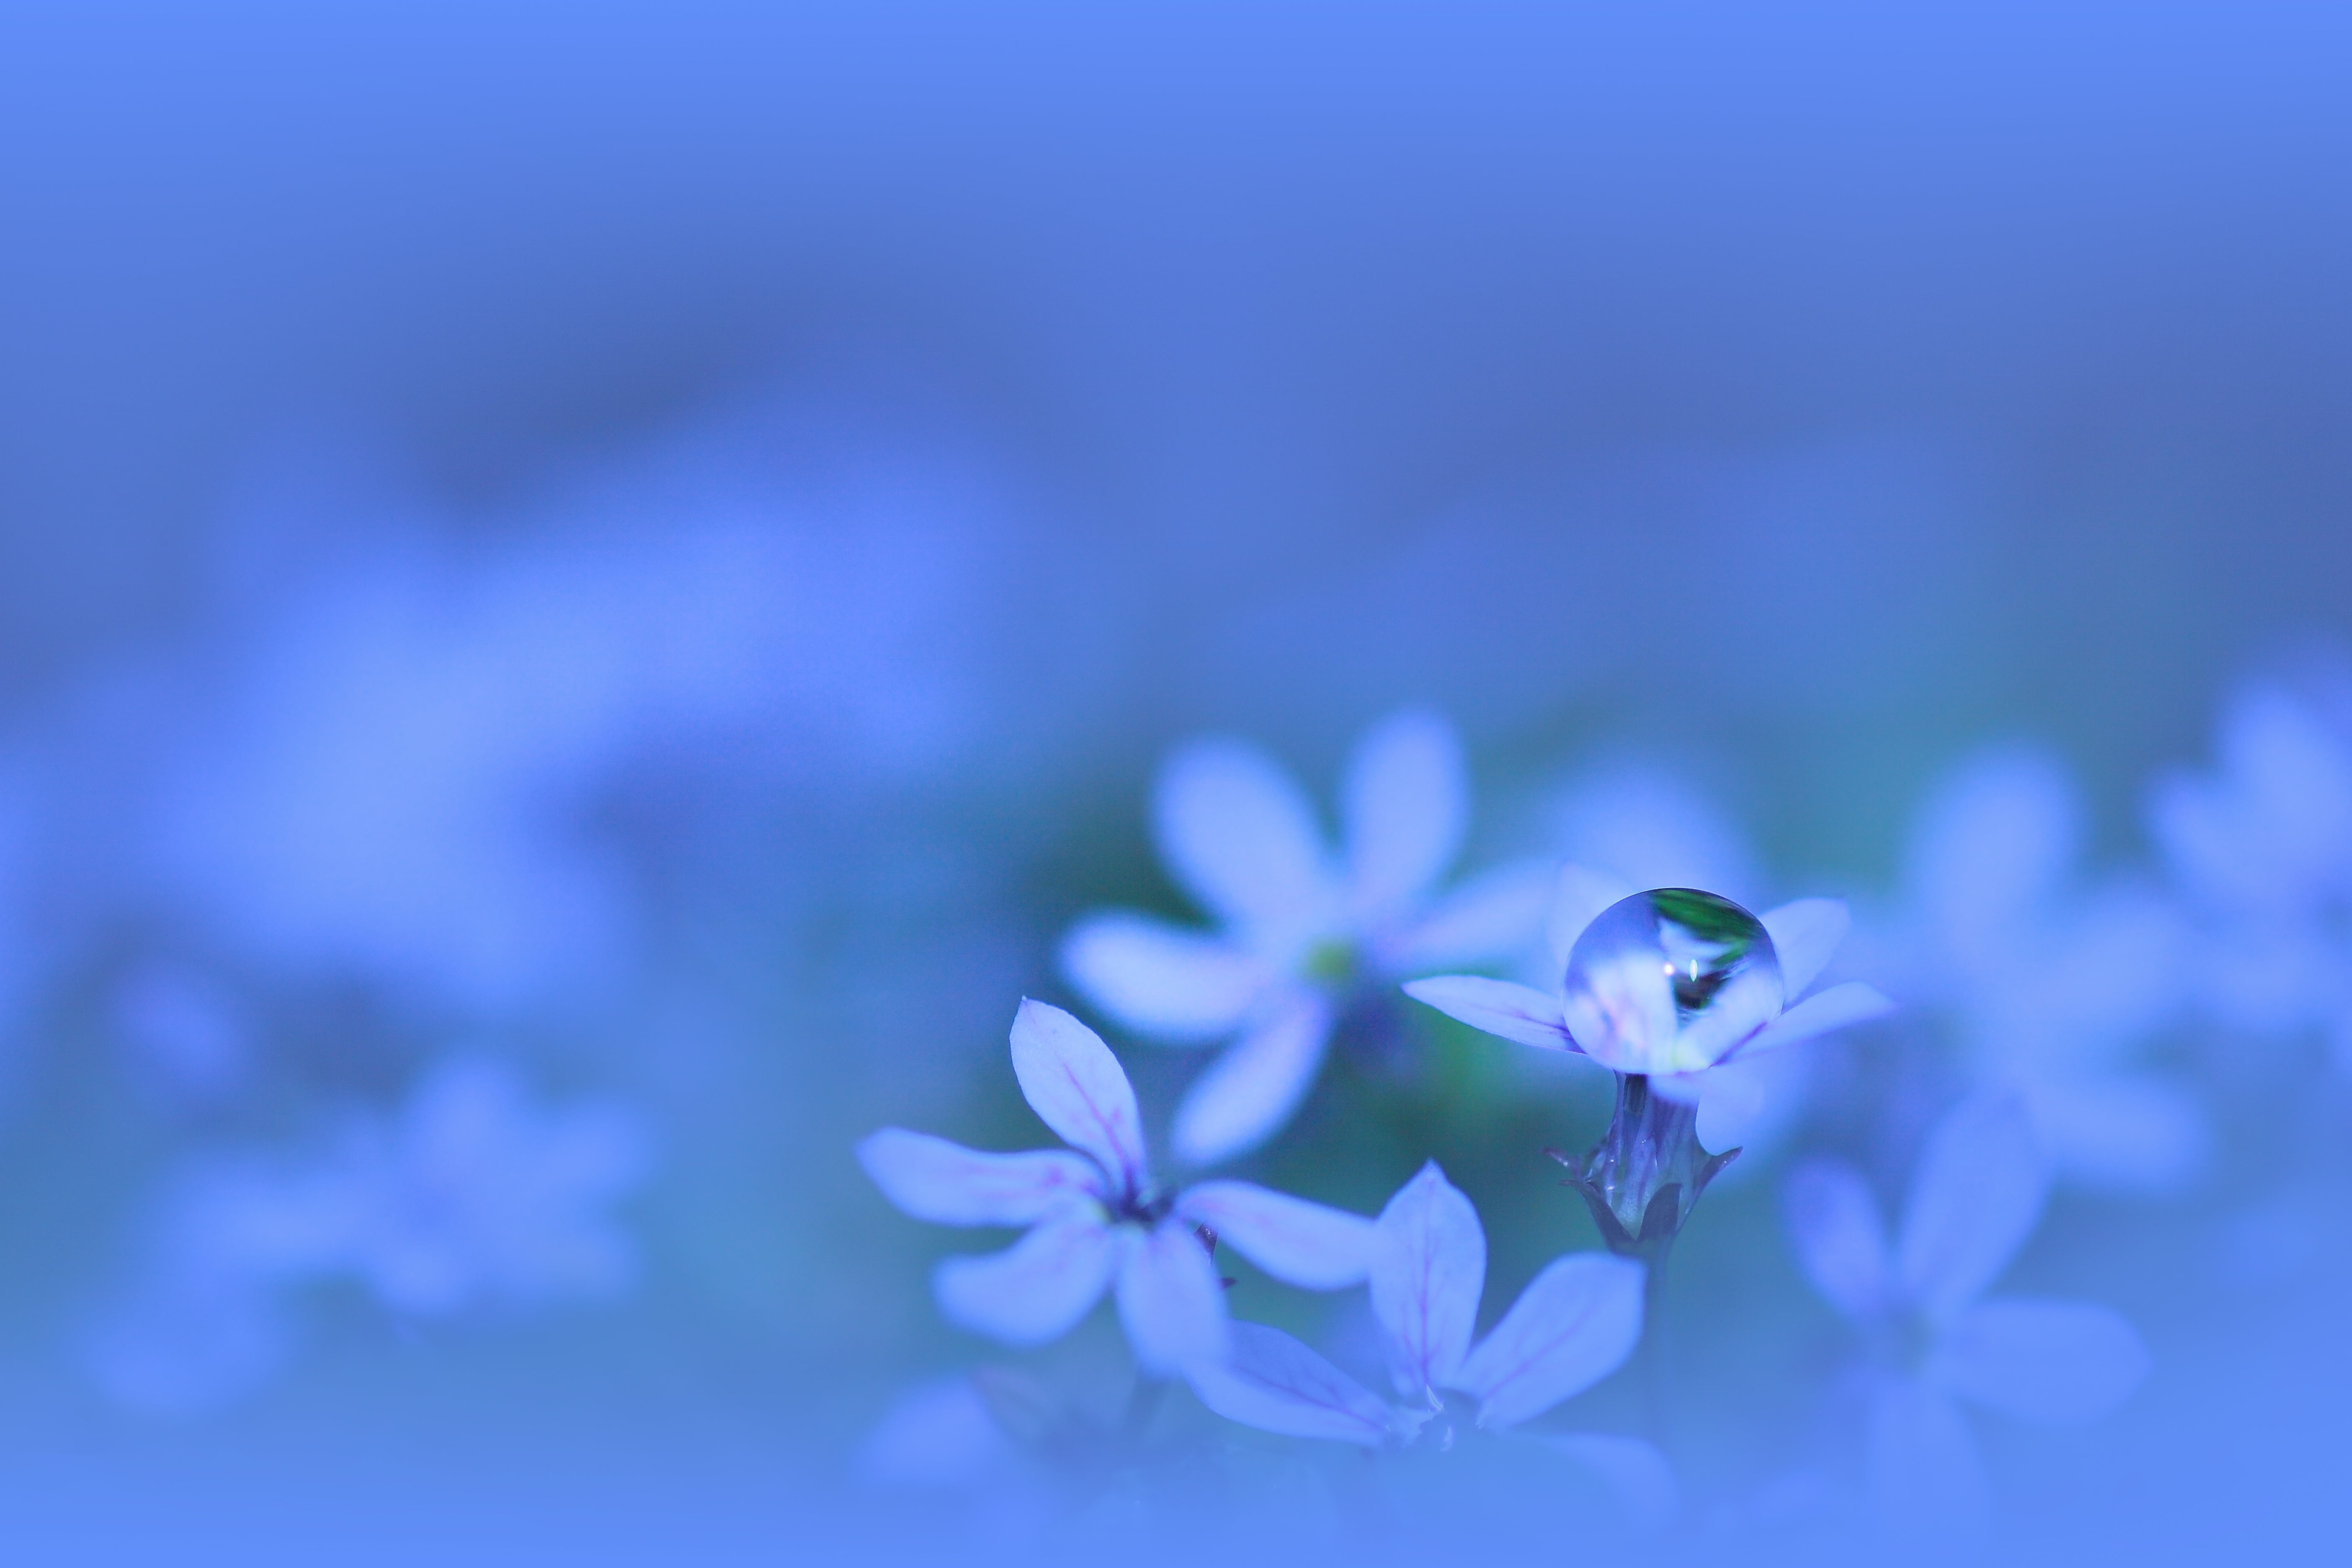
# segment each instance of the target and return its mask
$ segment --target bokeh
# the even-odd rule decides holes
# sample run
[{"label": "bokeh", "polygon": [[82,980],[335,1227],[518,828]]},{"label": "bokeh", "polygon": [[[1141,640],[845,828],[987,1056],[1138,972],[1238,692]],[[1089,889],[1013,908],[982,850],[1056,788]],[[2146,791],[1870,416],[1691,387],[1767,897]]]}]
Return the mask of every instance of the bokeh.
[{"label": "bokeh", "polygon": [[[1559,1554],[2153,1562],[2303,1553],[2337,1537],[2352,1272],[2352,21],[2331,7],[2198,5],[0,5],[0,1547],[33,1563],[758,1563]],[[1051,1145],[1008,1070],[1007,1031],[1024,995],[1075,1009],[1126,1064],[1158,1158],[1208,1056],[1115,1016],[1064,944],[1092,910],[1215,925],[1154,828],[1172,758],[1226,736],[1293,774],[1333,835],[1353,747],[1395,713],[1456,739],[1473,801],[1458,871],[1575,864],[1744,903],[1843,898],[1854,922],[1827,976],[1877,986],[1898,1009],[1759,1062],[1754,1114],[1657,1282],[1674,1380],[1661,1397],[1622,1373],[1566,1405],[1554,1426],[1657,1440],[1673,1489],[1528,1444],[1454,1465],[1244,1431],[1176,1385],[1147,1410],[1110,1308],[1045,1349],[1006,1348],[942,1318],[930,1269],[988,1241],[898,1214],[854,1153],[885,1124],[1003,1151]],[[2112,1308],[2146,1343],[2146,1380],[2085,1424],[1960,1416],[1987,1481],[1965,1526],[1878,1486],[1856,1356],[1917,1356],[1822,1300],[1802,1262],[1804,1184],[1852,1172],[1896,1215],[1945,1118],[1999,1101],[2029,1114],[2052,1195],[1998,1291]],[[1485,1223],[1488,1324],[1549,1259],[1602,1238],[1546,1148],[1585,1150],[1611,1120],[1608,1076],[1409,1004],[1361,948],[1330,1053],[1279,1133],[1192,1163],[1365,1215],[1433,1157]],[[1303,1294],[1220,1252],[1232,1312],[1376,1366],[1364,1293]],[[1467,966],[1555,985],[1536,916]]]}]

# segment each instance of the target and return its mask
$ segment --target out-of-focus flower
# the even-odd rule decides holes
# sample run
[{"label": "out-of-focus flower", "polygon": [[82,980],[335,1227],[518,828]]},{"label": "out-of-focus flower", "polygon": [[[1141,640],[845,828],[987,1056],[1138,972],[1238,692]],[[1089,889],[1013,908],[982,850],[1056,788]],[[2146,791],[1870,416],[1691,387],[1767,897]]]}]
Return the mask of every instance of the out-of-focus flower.
[{"label": "out-of-focus flower", "polygon": [[1958,764],[1923,808],[1912,831],[1902,913],[1864,931],[1874,970],[1904,996],[1948,1020],[1966,1071],[1977,1087],[2016,1093],[2029,1112],[2060,1178],[2108,1190],[2152,1190],[2178,1184],[2200,1163],[2208,1137],[2203,1113],[2185,1085],[2131,1060],[2137,1048],[2179,1016],[2192,964],[2178,911],[2154,889],[2117,876],[2080,889],[2072,885],[2082,853],[2083,811],[2078,787],[2061,762],[2039,750],[1990,750]]},{"label": "out-of-focus flower", "polygon": [[[1237,1321],[1230,1362],[1195,1372],[1190,1381],[1203,1404],[1232,1420],[1276,1434],[1381,1447],[1412,1443],[1435,1423],[1449,1448],[1456,1437],[1444,1393],[1459,1393],[1475,1401],[1475,1426],[1497,1432],[1530,1420],[1617,1370],[1642,1334],[1644,1268],[1639,1263],[1598,1253],[1563,1256],[1541,1271],[1482,1341],[1473,1342],[1487,1261],[1486,1237],[1475,1208],[1432,1161],[1392,1196],[1379,1217],[1369,1278],[1370,1303],[1400,1402],[1391,1405],[1291,1335],[1267,1326]],[[1656,1500],[1664,1461],[1633,1439],[1580,1434],[1560,1436],[1563,1451],[1623,1471],[1632,1453],[1645,1479],[1629,1489],[1644,1507]]]},{"label": "out-of-focus flower", "polygon": [[1799,1261],[1818,1291],[1864,1338],[1867,1359],[1866,1469],[1874,1496],[1895,1513],[1963,1516],[1981,1511],[1986,1494],[1979,1457],[1956,1401],[2025,1419],[2058,1423],[2094,1420],[2119,1405],[2145,1377],[2149,1357],[2137,1332],[2117,1312],[2094,1304],[2016,1298],[1983,1299],[2038,1222],[2047,1188],[2047,1166],[2028,1113],[2013,1096],[1980,1096],[1958,1106],[1933,1131],[1920,1155],[1899,1231],[1891,1247],[1869,1184],[1853,1167],[1824,1156],[1792,1173],[1785,1194],[1788,1222]]},{"label": "out-of-focus flower", "polygon": [[1063,965],[1072,983],[1123,1025],[1150,1038],[1178,1045],[1235,1041],[1192,1085],[1177,1111],[1171,1140],[1179,1157],[1203,1165],[1255,1148],[1287,1122],[1316,1078],[1341,1006],[1351,991],[1439,967],[1508,961],[1536,939],[1545,896],[1545,872],[1528,864],[1505,865],[1441,896],[1436,884],[1456,857],[1468,818],[1468,789],[1458,743],[1450,727],[1435,715],[1408,710],[1376,725],[1357,746],[1343,783],[1344,852],[1329,855],[1310,803],[1293,779],[1259,750],[1234,741],[1201,741],[1181,751],[1161,772],[1155,821],[1161,855],[1178,881],[1224,924],[1223,932],[1209,934],[1128,911],[1104,911],[1081,920],[1064,942]]},{"label": "out-of-focus flower", "polygon": [[282,1360],[287,1332],[279,1294],[326,1279],[353,1279],[393,1312],[436,1318],[479,1308],[522,1308],[614,1294],[631,1281],[635,1252],[607,1207],[643,1179],[647,1141],[635,1117],[616,1105],[592,1102],[549,1109],[534,1105],[516,1072],[499,1062],[457,1058],[428,1074],[395,1115],[355,1119],[325,1155],[305,1159],[249,1153],[199,1163],[170,1187],[142,1289],[103,1321],[89,1343],[100,1379],[133,1405],[197,1406],[236,1394]]},{"label": "out-of-focus flower", "polygon": [[858,1144],[860,1163],[891,1202],[911,1216],[947,1225],[1024,1226],[1029,1234],[1003,1253],[944,1259],[933,1276],[937,1300],[950,1320],[1010,1344],[1041,1344],[1067,1331],[1109,1289],[1139,1363],[1152,1375],[1171,1375],[1225,1357],[1229,1322],[1211,1250],[1223,1238],[1276,1279],[1308,1289],[1339,1289],[1363,1279],[1371,1247],[1372,1222],[1245,1183],[1213,1180],[1168,1197],[1152,1182],[1132,1088],[1113,1054],[1096,1033],[1063,1009],[1024,999],[1010,1035],[1014,1069],[1028,1104],[1070,1148],[1013,1153],[980,1152],[927,1134],[887,1127]]},{"label": "out-of-focus flower", "polygon": [[2352,1071],[2352,734],[2328,721],[2315,705],[2278,687],[2256,684],[2238,693],[2223,714],[2218,739],[2220,770],[2210,774],[2175,773],[2158,781],[2149,799],[2149,825],[2199,921],[2193,973],[2200,1004],[2212,1016],[2234,1027],[2263,1036],[2306,1030],[2325,1039],[2346,1071]]},{"label": "out-of-focus flower", "polygon": [[1865,983],[1849,982],[1806,995],[1845,933],[1849,915],[1839,900],[1804,898],[1754,918],[1727,900],[1689,889],[1655,889],[1646,895],[1604,873],[1571,864],[1561,870],[1549,929],[1560,984],[1551,992],[1480,976],[1450,975],[1409,982],[1407,994],[1484,1032],[1545,1049],[1583,1053],[1620,1074],[1647,1077],[1654,1094],[1698,1108],[1697,1135],[1709,1143],[1752,1109],[1753,1081],[1722,1069],[1769,1049],[1887,1014],[1894,1005]]}]

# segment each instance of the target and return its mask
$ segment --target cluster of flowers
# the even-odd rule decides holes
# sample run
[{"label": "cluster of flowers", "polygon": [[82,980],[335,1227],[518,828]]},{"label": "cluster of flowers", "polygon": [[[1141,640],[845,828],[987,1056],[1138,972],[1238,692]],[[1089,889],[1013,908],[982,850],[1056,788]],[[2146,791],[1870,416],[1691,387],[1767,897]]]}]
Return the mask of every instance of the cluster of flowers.
[{"label": "cluster of flowers", "polygon": [[[1087,917],[1066,939],[1064,969],[1077,989],[1137,1037],[1181,1046],[1231,1041],[1175,1106],[1171,1142],[1185,1165],[1208,1168],[1267,1144],[1307,1100],[1339,1022],[1395,990],[1503,1040],[1590,1059],[1615,1075],[1615,1114],[1604,1136],[1566,1164],[1607,1249],[1558,1258],[1478,1340],[1486,1246],[1476,1211],[1432,1161],[1369,1218],[1230,1179],[1163,1190],[1147,1162],[1134,1089],[1102,1037],[1064,1009],[1024,1001],[1013,1030],[1013,1058],[1024,1097],[1067,1149],[991,1155],[898,1128],[873,1133],[857,1152],[882,1193],[909,1215],[941,1224],[1030,1227],[1007,1252],[940,1263],[935,1295],[950,1321],[1013,1346],[1039,1345],[1069,1331],[1108,1290],[1144,1379],[1183,1382],[1210,1412],[1260,1431],[1385,1450],[1453,1446],[1458,1432],[1517,1429],[1618,1370],[1642,1342],[1649,1279],[1775,1081],[1757,1069],[1777,1047],[1892,1015],[1894,1003],[1866,983],[1817,984],[1849,931],[1843,902],[1805,898],[1756,914],[1706,889],[1651,886],[1598,867],[1513,864],[1441,893],[1468,815],[1459,750],[1442,721],[1411,713],[1380,725],[1357,750],[1343,789],[1344,849],[1328,850],[1304,793],[1262,753],[1229,742],[1190,747],[1164,773],[1156,816],[1167,865],[1224,929],[1208,933],[1121,911]],[[2121,880],[2077,897],[2065,885],[2079,850],[2079,810],[2064,773],[2038,754],[2011,751],[1973,761],[1927,810],[1914,844],[1908,909],[1876,921],[1864,953],[1953,1025],[1966,1074],[1925,1136],[1891,1240],[1870,1181],[1856,1165],[1819,1154],[1797,1163],[1782,1189],[1790,1237],[1804,1276],[1853,1331],[1867,1480],[1883,1507],[1957,1518],[1983,1512],[1986,1487],[1961,1405],[2051,1423],[2095,1419],[2130,1394],[2149,1364],[2137,1331],[2105,1306],[1986,1295],[2035,1228],[2052,1181],[2158,1190],[2195,1166],[2204,1131],[2186,1090],[2121,1058],[2181,1005],[2182,902]],[[2222,781],[2171,780],[2158,793],[2159,836],[2207,873],[2188,907],[2210,921],[2231,902],[2297,932],[2287,951],[2319,972],[2332,885],[2236,873],[2285,837],[2336,829],[2352,869],[2352,748],[2330,742],[2344,774],[2314,793],[2313,727],[2269,695],[2233,717]],[[1379,1394],[1287,1332],[1230,1317],[1213,1259],[1222,1246],[1301,1290],[1364,1289],[1394,1393]],[[1674,1493],[1666,1455],[1641,1438],[1586,1432],[1522,1433],[1605,1474],[1634,1516],[1660,1518]],[[1541,987],[1440,968],[1510,966],[1542,930]]]}]

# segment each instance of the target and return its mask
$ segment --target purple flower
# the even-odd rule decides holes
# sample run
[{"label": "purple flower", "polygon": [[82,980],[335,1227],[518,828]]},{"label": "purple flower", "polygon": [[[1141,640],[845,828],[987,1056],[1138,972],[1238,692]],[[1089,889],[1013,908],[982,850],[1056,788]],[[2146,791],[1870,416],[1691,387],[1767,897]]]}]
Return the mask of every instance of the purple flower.
[{"label": "purple flower", "polygon": [[[1846,932],[1846,907],[1837,900],[1803,899],[1779,907],[1759,917],[1778,958],[1779,985],[1758,984],[1738,1010],[1738,1029],[1679,1029],[1671,1005],[1659,1012],[1651,1029],[1638,1012],[1614,1019],[1605,1065],[1621,1074],[1647,1076],[1656,1095],[1699,1106],[1701,1140],[1714,1142],[1722,1135],[1708,1124],[1752,1113],[1744,1099],[1757,1088],[1753,1079],[1718,1070],[1771,1048],[1886,1014],[1894,1005],[1870,985],[1853,981],[1805,995]],[[1551,991],[1474,975],[1447,975],[1407,983],[1406,994],[1485,1032],[1544,1049],[1586,1053],[1589,1047],[1571,1033],[1565,981],[1577,940],[1599,915],[1641,890],[1605,873],[1571,864],[1561,869],[1549,926],[1554,970],[1563,981]],[[1644,972],[1654,986],[1659,976]]]},{"label": "purple flower", "polygon": [[2328,721],[2317,707],[2279,688],[2258,685],[2238,693],[2223,716],[2219,737],[2220,768],[2214,774],[2175,773],[2158,782],[2149,802],[2149,826],[2200,921],[2194,974],[2207,1012],[2233,1026],[2260,1036],[2307,1031],[2326,1039],[2342,1067],[2352,1071],[2352,993],[2342,978],[2352,966],[2352,732]]},{"label": "purple flower", "polygon": [[2193,1173],[2207,1142],[2203,1113],[2184,1085],[2132,1061],[2137,1048],[2180,1016],[2189,966],[2180,917],[2155,890],[2117,877],[2079,889],[2074,884],[2084,833],[2079,787],[2058,759],[2031,749],[1996,749],[1962,762],[1931,797],[1912,829],[1903,914],[1864,936],[1873,943],[1874,972],[1949,1021],[1965,1070],[1978,1088],[2015,1093],[2026,1109],[2060,1177],[2110,1190],[2166,1188]]},{"label": "purple flower", "polygon": [[1507,961],[1536,939],[1546,893],[1544,873],[1529,864],[1506,865],[1440,897],[1434,889],[1457,854],[1469,812],[1465,766],[1452,729],[1433,714],[1404,711],[1369,731],[1349,762],[1343,788],[1344,850],[1329,854],[1310,803],[1293,779],[1260,751],[1234,741],[1200,741],[1177,753],[1161,773],[1156,802],[1157,837],[1170,871],[1225,928],[1213,935],[1124,910],[1086,917],[1066,936],[1061,962],[1072,983],[1124,1026],[1152,1040],[1179,1045],[1236,1042],[1192,1084],[1176,1113],[1171,1142],[1180,1158],[1204,1165],[1255,1147],[1286,1123],[1315,1079],[1341,1004],[1351,988],[1442,967]]},{"label": "purple flower", "polygon": [[[1642,1333],[1643,1266],[1597,1252],[1561,1257],[1540,1272],[1482,1341],[1474,1337],[1486,1270],[1486,1243],[1475,1209],[1432,1162],[1396,1193],[1379,1217],[1369,1274],[1370,1298],[1392,1377],[1396,1402],[1372,1392],[1295,1338],[1271,1327],[1237,1321],[1230,1362],[1193,1372],[1190,1381],[1203,1405],[1234,1421],[1280,1435],[1347,1442],[1375,1448],[1411,1443],[1433,1423],[1442,1423],[1449,1446],[1454,1434],[1443,1394],[1451,1391],[1475,1402],[1475,1426],[1486,1431],[1514,1428],[1601,1380],[1623,1363]],[[1664,1461],[1633,1440],[1579,1435],[1557,1439],[1562,1451],[1606,1471],[1643,1472],[1633,1490],[1655,1498]]]},{"label": "purple flower", "polygon": [[95,1372],[110,1391],[131,1405],[192,1409],[234,1397],[278,1367],[290,1345],[290,1324],[280,1298],[328,1279],[356,1280],[391,1311],[429,1318],[612,1295],[631,1283],[636,1260],[628,1237],[614,1223],[608,1206],[644,1178],[648,1141],[635,1117],[617,1104],[537,1105],[509,1066],[484,1059],[455,1059],[435,1068],[394,1113],[353,1117],[326,1151],[301,1157],[252,1151],[195,1162],[166,1187],[140,1286],[97,1323],[88,1347]]},{"label": "purple flower", "polygon": [[966,1328],[1016,1346],[1046,1342],[1067,1331],[1109,1289],[1139,1363],[1151,1374],[1168,1375],[1224,1358],[1229,1321],[1209,1246],[1223,1238],[1276,1279],[1309,1289],[1338,1289],[1364,1278],[1373,1233],[1370,1221],[1244,1183],[1213,1180],[1165,1197],[1151,1179],[1132,1088],[1115,1057],[1096,1033],[1063,1009],[1024,999],[1010,1035],[1014,1069],[1028,1104],[1070,1147],[1015,1153],[981,1152],[925,1134],[888,1127],[862,1141],[856,1152],[865,1168],[892,1203],[914,1217],[948,1225],[1025,1226],[1028,1235],[1003,1253],[943,1259],[933,1279],[943,1314]]},{"label": "purple flower", "polygon": [[2130,1323],[2107,1308],[2077,1302],[1984,1296],[2036,1225],[2047,1188],[2046,1167],[2026,1111],[2013,1098],[1980,1096],[1958,1107],[1932,1132],[1920,1156],[1899,1232],[1890,1245],[1870,1187],[1859,1172],[1834,1158],[1816,1158],[1791,1173],[1785,1194],[1788,1222],[1800,1263],[1818,1291],[1862,1335],[1868,1354],[1865,1460],[1873,1492],[1895,1512],[1963,1515],[1981,1510],[1985,1491],[1979,1459],[1958,1405],[1962,1402],[2035,1422],[2094,1420],[2123,1402],[2147,1373],[2148,1354]]}]

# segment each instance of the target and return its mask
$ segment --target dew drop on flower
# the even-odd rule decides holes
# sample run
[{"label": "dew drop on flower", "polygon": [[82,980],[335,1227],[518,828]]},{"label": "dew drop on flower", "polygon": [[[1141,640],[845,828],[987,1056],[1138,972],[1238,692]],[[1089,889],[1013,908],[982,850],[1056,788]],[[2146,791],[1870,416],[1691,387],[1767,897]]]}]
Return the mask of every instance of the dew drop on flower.
[{"label": "dew drop on flower", "polygon": [[1784,1005],[1783,983],[1775,948],[1761,922],[1745,908],[1719,896],[1689,889],[1658,889],[1622,900],[1600,914],[1577,939],[1570,956],[1563,986],[1565,1022],[1581,1051],[1621,1073],[1667,1074],[1696,1071],[1715,1064],[1780,1012]]}]

